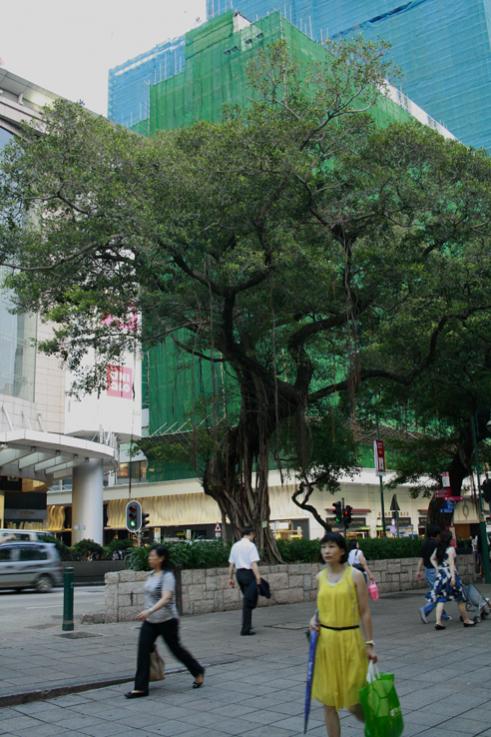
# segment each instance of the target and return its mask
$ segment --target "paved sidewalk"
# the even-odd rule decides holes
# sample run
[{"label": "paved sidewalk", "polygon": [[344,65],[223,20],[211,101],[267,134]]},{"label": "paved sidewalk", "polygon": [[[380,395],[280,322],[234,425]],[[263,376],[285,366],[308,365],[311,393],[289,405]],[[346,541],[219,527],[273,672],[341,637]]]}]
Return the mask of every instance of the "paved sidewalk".
[{"label": "paved sidewalk", "polygon": [[[208,665],[206,687],[192,691],[189,673],[170,674],[165,682],[152,685],[150,698],[128,702],[122,695],[129,685],[119,685],[0,709],[0,736],[5,737],[152,737],[224,737],[229,734],[250,737],[296,737],[301,734],[306,657],[304,627],[313,609],[312,605],[301,604],[263,608],[254,613],[258,636],[244,639],[238,635],[240,612],[234,612],[183,618],[183,641],[198,659]],[[373,604],[376,639],[383,670],[394,672],[406,722],[405,737],[420,735],[432,737],[491,737],[491,619],[472,629],[464,629],[455,617],[445,632],[435,632],[432,626],[420,623],[417,610],[422,596],[402,594],[389,596]],[[108,677],[131,676],[134,668],[137,631],[132,624],[82,626],[79,630],[94,636],[70,641],[56,636],[57,630],[12,636],[0,646],[1,693],[87,681]],[[320,706],[314,704],[308,735],[326,737]],[[343,737],[362,737],[363,729],[349,716],[343,717]],[[166,654],[168,667],[174,665]],[[451,604],[450,613],[457,614]]]}]

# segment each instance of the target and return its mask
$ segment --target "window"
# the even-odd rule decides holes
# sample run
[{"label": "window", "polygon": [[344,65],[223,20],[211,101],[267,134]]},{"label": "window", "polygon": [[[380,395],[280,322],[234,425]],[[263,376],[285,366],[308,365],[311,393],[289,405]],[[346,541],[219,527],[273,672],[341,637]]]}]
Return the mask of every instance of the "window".
[{"label": "window", "polygon": [[[16,314],[12,313],[13,302],[11,294],[8,290],[0,289],[0,393],[21,398],[33,402],[34,394],[34,380],[36,351],[34,343],[37,330],[36,319],[35,315]],[[7,273],[5,267],[0,267],[0,282],[2,282]]]},{"label": "window", "polygon": [[28,546],[19,548],[19,561],[32,561],[47,560],[48,557],[47,552],[44,548],[35,546]]},{"label": "window", "polygon": [[135,482],[142,482],[146,480],[147,470],[147,461],[132,461],[129,463],[127,462],[119,464],[117,475],[118,483],[128,483],[129,476],[131,468],[131,479]]},{"label": "window", "polygon": [[13,134],[5,129],[1,127],[0,128],[0,149],[1,149],[6,145],[7,145],[12,138],[13,138]]},{"label": "window", "polygon": [[10,561],[11,559],[12,547],[3,546],[1,547],[0,548],[0,562]]}]

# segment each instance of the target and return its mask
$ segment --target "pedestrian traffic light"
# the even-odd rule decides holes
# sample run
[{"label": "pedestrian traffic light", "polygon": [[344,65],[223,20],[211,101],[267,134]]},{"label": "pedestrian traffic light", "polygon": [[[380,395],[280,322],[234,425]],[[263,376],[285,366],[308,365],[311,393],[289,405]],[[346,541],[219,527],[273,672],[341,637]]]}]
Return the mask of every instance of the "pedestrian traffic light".
[{"label": "pedestrian traffic light", "polygon": [[149,513],[142,512],[142,530],[143,530],[149,526]]},{"label": "pedestrian traffic light", "polygon": [[137,501],[130,501],[126,506],[126,529],[130,532],[136,533],[141,529],[142,525],[142,509],[141,504]]},{"label": "pedestrian traffic light", "polygon": [[333,511],[335,518],[336,523],[339,524],[341,523],[343,518],[342,503],[340,501],[333,503]]},{"label": "pedestrian traffic light", "polygon": [[352,508],[350,505],[346,505],[343,512],[343,520],[345,528],[347,528],[350,526],[352,519]]}]

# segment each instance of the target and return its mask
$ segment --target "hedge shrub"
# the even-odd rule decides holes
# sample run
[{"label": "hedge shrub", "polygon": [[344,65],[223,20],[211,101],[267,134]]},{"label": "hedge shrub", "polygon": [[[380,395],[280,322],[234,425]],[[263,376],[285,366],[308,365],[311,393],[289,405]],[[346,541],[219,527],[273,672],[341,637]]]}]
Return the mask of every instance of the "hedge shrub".
[{"label": "hedge shrub", "polygon": [[[220,541],[198,541],[188,542],[169,543],[166,547],[170,550],[170,560],[173,565],[186,569],[210,568],[227,566],[230,546]],[[420,557],[421,540],[416,538],[388,539],[368,539],[360,540],[360,546],[369,560],[386,559],[405,557]],[[295,563],[320,562],[320,547],[319,540],[300,540],[278,540],[278,548],[285,563]],[[133,548],[127,560],[129,568],[136,570],[148,570],[147,559],[149,545],[141,548]]]}]

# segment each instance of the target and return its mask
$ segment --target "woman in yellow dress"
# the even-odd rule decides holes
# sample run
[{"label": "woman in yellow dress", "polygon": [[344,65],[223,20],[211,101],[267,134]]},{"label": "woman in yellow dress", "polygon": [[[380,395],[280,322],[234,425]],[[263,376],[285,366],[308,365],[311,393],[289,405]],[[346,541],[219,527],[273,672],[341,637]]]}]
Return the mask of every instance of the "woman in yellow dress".
[{"label": "woman in yellow dress", "polygon": [[313,679],[312,696],[323,704],[328,737],[340,737],[341,731],[338,709],[348,709],[360,722],[364,721],[362,708],[359,703],[359,691],[365,684],[369,660],[376,662],[377,658],[374,646],[371,615],[369,607],[367,587],[362,573],[347,564],[348,554],[346,540],[340,533],[328,532],[321,541],[321,554],[326,566],[318,575],[317,610],[309,626],[319,632]]}]

